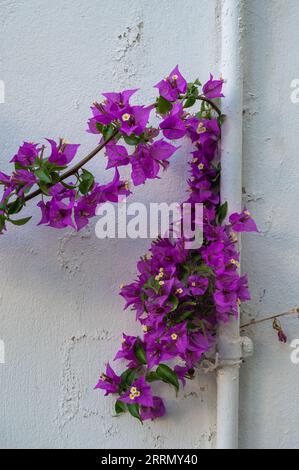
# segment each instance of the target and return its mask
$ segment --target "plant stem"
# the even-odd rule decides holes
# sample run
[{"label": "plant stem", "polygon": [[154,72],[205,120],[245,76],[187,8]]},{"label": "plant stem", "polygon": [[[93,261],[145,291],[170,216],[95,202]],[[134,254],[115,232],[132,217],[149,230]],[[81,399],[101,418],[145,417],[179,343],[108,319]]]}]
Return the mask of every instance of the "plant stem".
[{"label": "plant stem", "polygon": [[213,102],[207,98],[201,95],[196,99],[203,101],[207,103],[217,112],[220,117],[222,113],[221,112],[220,108]]},{"label": "plant stem", "polygon": [[248,327],[254,325],[268,321],[277,319],[277,318],[295,314],[299,315],[299,308],[297,307],[295,307],[290,310],[286,312],[278,314],[263,318],[259,320],[252,320],[248,323],[241,325],[240,329],[243,329]]},{"label": "plant stem", "polygon": [[[107,140],[100,144],[85,157],[73,167],[71,168],[63,174],[61,176],[59,180],[59,182],[63,181],[69,177],[73,175],[82,167],[87,163],[105,147],[118,133],[118,129],[115,129],[115,130],[112,134]],[[24,201],[26,202],[32,199],[42,193],[43,192],[39,189],[24,197]]]}]

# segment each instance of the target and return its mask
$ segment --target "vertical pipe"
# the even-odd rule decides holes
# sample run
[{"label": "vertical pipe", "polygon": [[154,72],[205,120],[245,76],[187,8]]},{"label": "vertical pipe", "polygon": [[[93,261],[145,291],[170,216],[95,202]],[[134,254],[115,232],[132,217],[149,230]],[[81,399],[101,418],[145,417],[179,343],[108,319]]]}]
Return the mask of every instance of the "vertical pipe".
[{"label": "vertical pipe", "polygon": [[[240,212],[241,206],[242,184],[242,131],[243,97],[242,50],[240,25],[242,4],[242,0],[222,0],[221,20],[222,24],[221,59],[221,69],[225,82],[224,93],[225,97],[223,101],[222,110],[227,117],[223,126],[221,158],[222,164],[221,197],[222,203],[227,201],[229,213]],[[217,449],[236,449],[238,445],[239,378],[239,371],[241,355],[241,347],[239,331],[239,319],[232,318],[229,323],[223,325],[219,328],[218,339],[219,368],[217,372]]]}]

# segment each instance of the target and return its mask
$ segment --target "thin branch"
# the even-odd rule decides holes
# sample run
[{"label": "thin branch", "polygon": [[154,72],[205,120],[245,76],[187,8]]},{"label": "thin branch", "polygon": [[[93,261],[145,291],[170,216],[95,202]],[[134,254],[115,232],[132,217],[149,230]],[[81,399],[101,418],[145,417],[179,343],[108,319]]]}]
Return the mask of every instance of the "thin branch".
[{"label": "thin branch", "polygon": [[214,102],[207,98],[202,95],[200,95],[197,99],[208,103],[218,114],[220,117],[222,114],[222,113],[220,109]]},{"label": "thin branch", "polygon": [[[82,167],[87,163],[105,147],[118,133],[118,129],[115,129],[115,130],[112,134],[107,140],[100,144],[93,150],[84,158],[73,167],[71,168],[63,174],[61,176],[59,180],[59,182],[63,181],[69,177],[73,175]],[[43,192],[39,189],[24,197],[24,201],[26,202],[32,199],[42,193]]]},{"label": "thin branch", "polygon": [[278,314],[263,318],[259,320],[252,320],[248,323],[241,325],[240,329],[243,329],[248,327],[254,325],[268,321],[277,319],[278,318],[286,316],[295,314],[299,315],[299,307],[293,307],[293,308],[286,312]]}]

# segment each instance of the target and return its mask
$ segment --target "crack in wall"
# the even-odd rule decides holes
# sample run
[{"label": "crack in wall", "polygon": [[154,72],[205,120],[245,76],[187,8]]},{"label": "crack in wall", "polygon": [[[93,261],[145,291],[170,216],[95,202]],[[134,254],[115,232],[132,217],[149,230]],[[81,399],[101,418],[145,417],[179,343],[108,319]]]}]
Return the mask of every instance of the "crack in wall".
[{"label": "crack in wall", "polygon": [[[99,415],[98,409],[85,406],[82,402],[86,394],[86,390],[82,380],[73,368],[72,361],[72,356],[77,346],[83,342],[93,342],[110,341],[112,337],[111,332],[103,328],[100,332],[96,332],[94,335],[90,335],[83,333],[79,335],[74,335],[68,339],[65,340],[61,347],[62,355],[61,389],[62,393],[62,397],[59,406],[58,413],[55,419],[56,423],[58,424],[59,432],[62,432],[66,425],[78,415],[86,418]],[[107,433],[111,435],[111,428],[107,429]]]},{"label": "crack in wall", "polygon": [[135,77],[139,67],[135,65],[139,62],[136,58],[136,54],[142,43],[143,36],[144,22],[139,13],[132,22],[132,25],[126,27],[123,31],[118,34],[117,39],[118,43],[116,47],[116,51],[112,60],[116,64],[112,71],[113,76],[117,81],[119,86],[127,86],[126,82],[128,78]]}]

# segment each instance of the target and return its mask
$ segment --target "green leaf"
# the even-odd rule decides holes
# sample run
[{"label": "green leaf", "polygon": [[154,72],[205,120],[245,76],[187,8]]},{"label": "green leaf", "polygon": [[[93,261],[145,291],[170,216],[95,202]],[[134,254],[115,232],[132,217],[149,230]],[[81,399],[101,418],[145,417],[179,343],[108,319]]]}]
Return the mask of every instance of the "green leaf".
[{"label": "green leaf", "polygon": [[124,391],[125,390],[132,384],[135,379],[137,375],[137,368],[133,368],[135,369],[127,369],[121,376],[121,382],[119,388],[120,392]]},{"label": "green leaf", "polygon": [[179,304],[179,299],[173,294],[172,293],[169,297],[169,302],[171,303],[172,307],[169,313],[170,313],[176,310]]},{"label": "green leaf", "polygon": [[176,374],[171,368],[164,364],[160,364],[157,368],[156,372],[159,378],[163,381],[169,384],[173,385],[177,393],[179,390],[179,383],[178,378]]},{"label": "green leaf", "polygon": [[160,287],[158,280],[157,282],[153,276],[150,278],[149,278],[147,282],[143,285],[143,289],[151,289],[157,294],[158,294],[161,286]]},{"label": "green leaf", "polygon": [[127,408],[126,404],[119,400],[118,399],[115,403],[115,410],[116,414],[118,414],[126,412]]},{"label": "green leaf", "polygon": [[182,309],[184,307],[194,307],[198,304],[197,303],[196,301],[185,301],[187,302],[183,302],[181,305]]},{"label": "green leaf", "polygon": [[223,114],[219,116],[218,115],[218,119],[217,117],[219,127],[221,127],[225,119],[225,115]]},{"label": "green leaf", "polygon": [[14,166],[15,170],[24,169],[29,169],[25,167],[18,162],[15,162]]},{"label": "green leaf", "polygon": [[104,127],[102,134],[103,133],[104,140],[107,140],[111,137],[115,130],[115,127],[111,124],[109,125]]},{"label": "green leaf", "polygon": [[51,179],[51,183],[53,184],[57,184],[60,180],[60,177],[58,172],[54,171],[53,172],[52,171],[50,175]]},{"label": "green leaf", "polygon": [[52,182],[52,180],[50,174],[46,171],[48,170],[42,169],[41,168],[35,171],[35,175],[39,180],[40,182],[48,184]]},{"label": "green leaf", "polygon": [[163,115],[170,111],[171,110],[173,106],[172,103],[167,100],[161,96],[160,96],[157,101],[156,108],[159,113]]},{"label": "green leaf", "polygon": [[44,161],[43,168],[45,168],[51,172],[54,171],[61,171],[67,168],[67,165],[59,165],[52,163],[48,161]]},{"label": "green leaf", "polygon": [[104,127],[106,127],[102,124],[98,122],[97,121],[96,126],[97,130],[101,133],[103,133]]},{"label": "green leaf", "polygon": [[76,189],[77,186],[76,185],[72,185],[68,184],[63,181],[61,181],[61,184],[67,189]]},{"label": "green leaf", "polygon": [[123,134],[123,138],[128,145],[136,146],[140,141],[140,138],[132,134],[129,136]]},{"label": "green leaf", "polygon": [[79,189],[82,195],[83,194],[84,195],[88,193],[92,188],[94,184],[94,177],[91,173],[84,169],[82,169],[82,173],[80,176],[80,182]]},{"label": "green leaf", "polygon": [[128,403],[127,407],[129,412],[133,417],[137,419],[141,422],[142,422],[140,415],[139,408],[139,404],[133,404],[129,405]]},{"label": "green leaf", "polygon": [[155,371],[151,371],[147,373],[146,377],[146,381],[149,382],[153,382],[159,380],[160,380],[160,379],[156,372]]},{"label": "green leaf", "polygon": [[214,274],[212,268],[204,264],[200,264],[200,265],[195,267],[194,272],[195,270],[196,274],[200,274],[200,275],[208,277],[209,276],[213,276]]},{"label": "green leaf", "polygon": [[184,105],[184,108],[188,108],[193,106],[195,104],[196,100],[196,98],[192,96],[192,97],[187,98],[187,99]]},{"label": "green leaf", "polygon": [[16,214],[20,212],[23,207],[23,203],[21,199],[17,199],[9,205],[8,210],[8,214]]},{"label": "green leaf", "polygon": [[39,184],[39,186],[41,190],[44,195],[49,195],[50,187],[46,186],[48,185],[40,181]]},{"label": "green leaf", "polygon": [[222,224],[227,215],[228,209],[228,203],[226,202],[224,203],[218,207],[217,212],[217,222],[220,226]]},{"label": "green leaf", "polygon": [[32,216],[16,220],[9,219],[10,222],[17,226],[21,226],[26,224],[32,217],[30,217]]},{"label": "green leaf", "polygon": [[5,225],[5,223],[6,219],[4,215],[0,215],[0,232],[2,231]]},{"label": "green leaf", "polygon": [[147,363],[146,354],[144,349],[142,345],[140,340],[136,342],[134,350],[135,355],[140,364],[146,365]]},{"label": "green leaf", "polygon": [[187,319],[194,314],[194,310],[190,311],[187,311],[181,314],[177,320],[174,322],[179,323],[180,323]]}]

